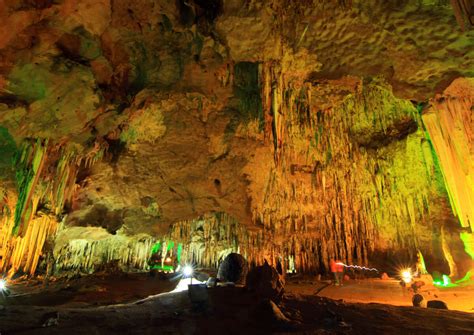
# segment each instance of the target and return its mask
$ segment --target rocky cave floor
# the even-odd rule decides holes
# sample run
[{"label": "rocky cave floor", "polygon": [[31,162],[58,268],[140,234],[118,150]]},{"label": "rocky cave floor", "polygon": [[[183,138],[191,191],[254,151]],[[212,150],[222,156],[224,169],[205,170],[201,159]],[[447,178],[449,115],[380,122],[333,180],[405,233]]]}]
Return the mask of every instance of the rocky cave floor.
[{"label": "rocky cave floor", "polygon": [[[346,281],[343,287],[330,286],[327,282],[299,277],[289,279],[282,300],[275,305],[266,300],[261,300],[253,293],[239,287],[220,287],[207,290],[209,302],[207,307],[191,305],[187,291],[167,293],[174,289],[178,282],[146,274],[96,274],[96,275],[64,280],[51,281],[46,288],[41,281],[21,281],[13,284],[11,297],[0,299],[0,334],[213,334],[262,334],[273,333],[342,334],[474,334],[474,286],[441,290],[428,285],[421,292],[429,299],[440,299],[446,302],[450,311],[410,307],[412,293],[402,290],[395,280],[364,279]],[[50,326],[44,327],[49,322]]]}]

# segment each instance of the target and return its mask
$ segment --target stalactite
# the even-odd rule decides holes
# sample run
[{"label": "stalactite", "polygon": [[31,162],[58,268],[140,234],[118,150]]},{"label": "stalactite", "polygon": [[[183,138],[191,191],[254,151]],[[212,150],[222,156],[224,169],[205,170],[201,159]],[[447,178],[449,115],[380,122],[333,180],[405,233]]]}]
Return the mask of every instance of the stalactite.
[{"label": "stalactite", "polygon": [[[78,227],[70,229],[66,229],[59,231],[54,252],[55,258],[55,270],[57,275],[66,272],[73,272],[91,273],[102,268],[108,264],[114,262],[125,271],[147,270],[151,249],[157,240],[153,237],[143,234],[130,237],[119,232],[115,235],[111,235],[107,233],[101,228],[89,228]],[[92,231],[90,236],[81,238],[81,234],[88,231],[88,229]]]},{"label": "stalactite", "polygon": [[[9,276],[20,270],[25,273],[33,275],[38,264],[38,261],[42,253],[43,246],[48,236],[55,233],[57,223],[56,218],[43,214],[30,221],[22,236],[15,236],[7,238],[10,235],[4,234],[2,244],[2,253],[3,257],[0,263],[0,268],[3,272],[8,269]],[[12,220],[4,222],[6,229],[11,228]]]},{"label": "stalactite", "polygon": [[39,180],[46,157],[47,141],[38,140],[32,146],[25,145],[22,151],[19,159],[17,163],[20,167],[17,171],[17,179],[20,190],[15,212],[15,216],[13,230],[13,234],[16,234],[26,219],[27,222],[29,218],[24,218],[29,208],[29,204],[35,190],[35,187]]},{"label": "stalactite", "polygon": [[447,241],[446,236],[445,228],[443,227],[442,226],[441,231],[442,249],[449,266],[450,273],[449,274],[450,277],[457,277],[458,273],[457,267],[453,257]]},{"label": "stalactite", "polygon": [[[11,215],[2,215],[0,223],[0,272],[7,272],[11,276],[20,271],[30,275],[35,274],[45,241],[53,237],[56,232],[56,228],[65,203],[71,201],[76,186],[75,182],[78,169],[84,159],[85,165],[90,165],[100,156],[103,149],[96,147],[91,151],[83,155],[74,148],[63,145],[54,145],[46,139],[39,139],[31,142],[25,142],[16,161],[18,192],[18,199],[12,199],[15,205],[9,205],[9,213],[15,213]],[[42,212],[37,212],[39,204],[43,205]]]},{"label": "stalactite", "polygon": [[[342,83],[352,92],[343,99],[323,96],[329,91],[321,83],[316,87],[300,82],[286,82],[279,65],[273,63],[265,67],[263,82],[272,84],[271,91],[263,85],[263,94],[271,94],[272,106],[263,106],[272,111],[275,158],[276,165],[266,186],[263,206],[254,208],[253,216],[263,223],[263,240],[272,240],[274,245],[285,244],[279,237],[297,233],[297,244],[304,248],[292,252],[302,254],[294,259],[295,267],[299,270],[315,271],[319,268],[327,268],[330,258],[337,257],[349,262],[367,264],[371,253],[376,249],[380,250],[406,248],[415,250],[418,240],[415,227],[429,215],[428,200],[437,195],[437,178],[431,151],[426,147],[417,111],[410,102],[394,98],[389,88],[376,80],[369,83],[352,83],[349,79]],[[383,138],[397,132],[406,133],[383,143]],[[332,101],[327,109],[321,109],[317,101]],[[320,245],[315,247],[303,237],[308,235],[308,241],[316,240]],[[410,166],[413,171],[407,171],[405,166]],[[266,103],[270,99],[266,97],[262,100]]]},{"label": "stalactite", "polygon": [[452,83],[443,96],[439,95],[430,101],[431,105],[423,114],[423,119],[427,132],[427,136],[435,151],[442,171],[443,178],[445,182],[453,212],[458,217],[463,230],[460,237],[464,243],[465,250],[474,260],[474,155],[474,120],[472,110],[474,104],[473,85],[472,79],[458,79]]},{"label": "stalactite", "polygon": [[464,99],[452,98],[446,97],[434,102],[433,107],[422,116],[427,129],[429,136],[438,156],[448,188],[450,198],[454,212],[459,218],[463,227],[471,227],[471,231],[474,231],[474,184],[473,180],[474,172],[474,166],[472,162],[474,161],[474,123],[472,117],[472,106],[474,103],[474,97],[465,97]]},{"label": "stalactite", "polygon": [[474,25],[474,21],[472,17],[473,12],[472,7],[468,0],[451,0],[451,4],[457,21],[462,31],[466,31],[466,21],[472,26]]}]

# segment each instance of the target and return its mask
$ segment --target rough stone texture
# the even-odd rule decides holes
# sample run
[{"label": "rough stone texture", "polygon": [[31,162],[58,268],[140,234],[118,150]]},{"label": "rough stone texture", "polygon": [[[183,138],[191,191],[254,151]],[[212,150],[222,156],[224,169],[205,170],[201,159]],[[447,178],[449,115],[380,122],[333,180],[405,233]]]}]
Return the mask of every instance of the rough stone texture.
[{"label": "rough stone texture", "polygon": [[[395,90],[407,98],[426,99],[433,91],[447,85],[456,75],[472,75],[472,32],[463,35],[458,27],[453,26],[455,19],[449,6],[435,6],[434,2],[396,1],[352,1],[350,6],[343,6],[339,0],[313,4],[311,1],[291,2],[281,2],[259,3],[253,2],[247,12],[244,2],[234,6],[240,9],[226,13],[218,19],[217,27],[227,40],[231,50],[231,56],[237,60],[256,60],[261,53],[264,59],[276,59],[275,55],[282,54],[285,43],[294,48],[305,48],[316,55],[323,67],[315,74],[319,78],[333,78],[348,74],[361,76],[382,74],[393,83]],[[451,63],[453,58],[460,57],[461,62],[456,64]],[[244,28],[246,32],[244,39],[240,28]]]},{"label": "rough stone texture", "polygon": [[243,256],[239,254],[235,253],[229,253],[219,266],[217,277],[219,280],[227,282],[233,282],[236,284],[244,284],[247,276],[248,270],[248,266],[247,262]]},{"label": "rough stone texture", "polygon": [[428,301],[427,302],[427,308],[444,309],[446,309],[447,311],[448,308],[446,303],[440,300],[430,300]]},{"label": "rough stone texture", "polygon": [[[31,1],[3,0],[0,7],[0,249],[2,270],[34,272],[45,240],[63,229],[70,240],[62,252],[98,258],[90,249],[80,251],[69,228],[103,227],[111,240],[117,234],[136,246],[142,233],[150,240],[169,238],[184,241],[194,219],[210,217],[212,228],[197,236],[186,256],[206,264],[214,264],[219,253],[243,249],[250,262],[276,264],[281,257],[285,267],[292,262],[298,271],[325,271],[331,258],[359,264],[381,264],[394,256],[413,260],[418,248],[425,256],[428,268],[460,277],[471,267],[472,233],[463,221],[461,231],[443,177],[420,117],[421,103],[441,93],[456,78],[473,76],[473,30],[462,31],[447,1],[322,1],[242,0],[211,1],[91,0]],[[468,100],[456,83],[445,94],[450,100]],[[214,246],[220,227],[212,222],[219,222],[227,235],[224,245]],[[130,263],[127,251],[122,251],[123,264],[144,264],[146,256]],[[243,227],[227,227],[230,216]],[[439,108],[443,96],[430,100]],[[447,123],[442,129],[456,133]],[[468,129],[463,132],[468,140],[472,136]],[[434,112],[427,108],[427,119]],[[99,249],[110,250],[112,244]]]},{"label": "rough stone texture", "polygon": [[271,266],[266,262],[263,265],[252,268],[249,273],[247,277],[247,288],[251,290],[256,293],[259,297],[264,298],[273,299],[271,300],[279,299],[283,295],[284,289],[284,281],[283,276],[280,275],[275,268]]}]

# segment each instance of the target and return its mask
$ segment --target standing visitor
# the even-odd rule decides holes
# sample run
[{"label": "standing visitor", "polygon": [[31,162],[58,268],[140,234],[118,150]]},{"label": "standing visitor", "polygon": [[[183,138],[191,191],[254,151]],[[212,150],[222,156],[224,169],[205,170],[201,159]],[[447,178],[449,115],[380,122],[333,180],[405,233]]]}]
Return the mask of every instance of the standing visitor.
[{"label": "standing visitor", "polygon": [[344,270],[344,266],[343,264],[340,260],[336,260],[336,276],[338,279],[338,284],[335,285],[343,285]]},{"label": "standing visitor", "polygon": [[334,285],[339,286],[341,281],[339,275],[339,271],[338,273],[339,266],[337,265],[337,261],[336,261],[333,259],[331,259],[330,263],[329,261],[329,266],[331,270],[332,274],[334,278]]}]

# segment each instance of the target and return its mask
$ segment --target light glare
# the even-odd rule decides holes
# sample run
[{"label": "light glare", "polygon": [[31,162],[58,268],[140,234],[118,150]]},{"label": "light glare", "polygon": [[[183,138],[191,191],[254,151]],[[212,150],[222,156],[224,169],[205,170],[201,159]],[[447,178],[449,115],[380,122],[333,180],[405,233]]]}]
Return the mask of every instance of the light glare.
[{"label": "light glare", "polygon": [[193,273],[193,268],[190,266],[188,265],[183,267],[183,275],[186,277],[191,277]]},{"label": "light glare", "polygon": [[412,274],[410,269],[404,269],[406,270],[402,270],[401,275],[402,280],[406,283],[408,284],[409,283],[412,281]]},{"label": "light glare", "polygon": [[[186,279],[181,279],[176,287],[173,291],[169,291],[175,293],[177,292],[180,292],[188,290],[188,285],[191,285],[192,283],[191,278],[184,278]],[[195,280],[195,283],[198,284],[203,284],[206,282],[200,282],[202,281]]]}]

